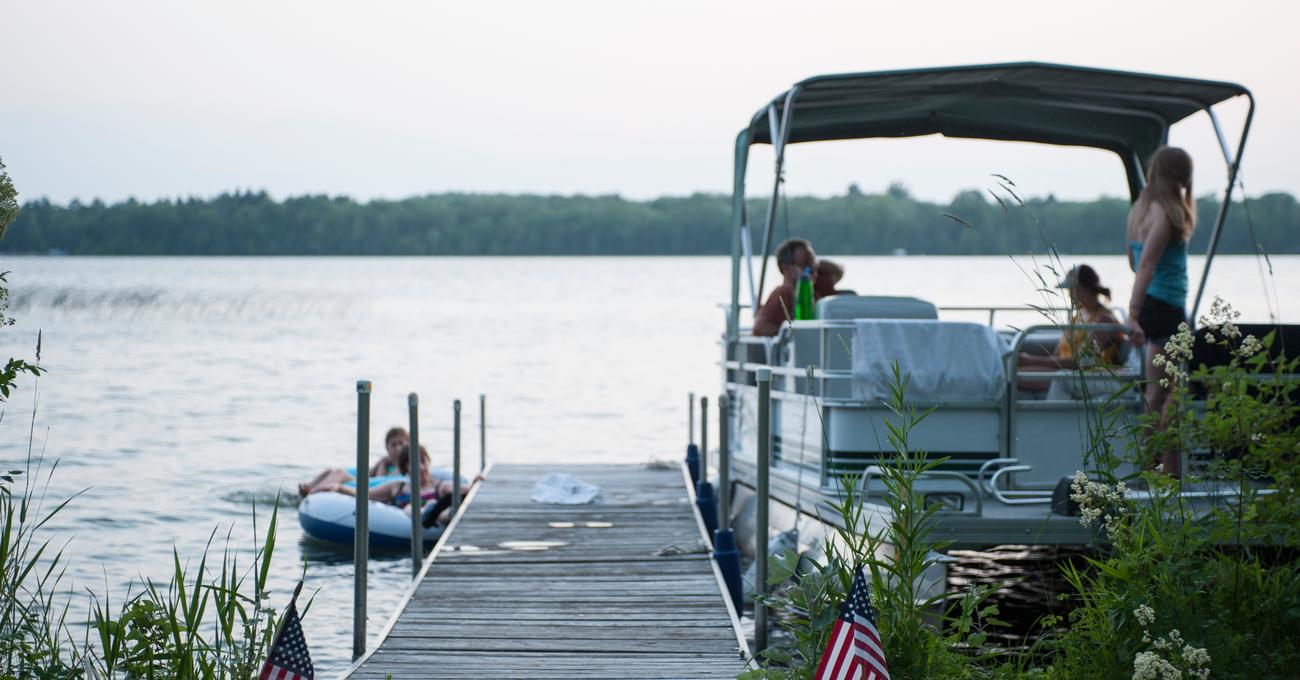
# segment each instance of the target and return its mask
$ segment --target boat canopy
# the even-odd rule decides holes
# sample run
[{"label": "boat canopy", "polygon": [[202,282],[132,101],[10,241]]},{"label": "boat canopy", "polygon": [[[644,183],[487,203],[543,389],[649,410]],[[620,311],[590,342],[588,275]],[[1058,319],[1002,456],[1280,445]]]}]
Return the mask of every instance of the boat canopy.
[{"label": "boat canopy", "polygon": [[1100,148],[1118,153],[1130,170],[1130,186],[1135,196],[1142,186],[1141,171],[1152,153],[1167,140],[1168,127],[1191,115],[1233,97],[1251,94],[1246,88],[1233,83],[1029,62],[827,75],[808,77],[755,113],[747,132],[751,144],[772,143],[774,113],[789,111],[788,143],[941,134],[951,137],[1018,141]]},{"label": "boat canopy", "polygon": [[[1234,83],[1033,62],[820,75],[803,80],[770,101],[754,115],[736,139],[733,195],[732,292],[727,335],[733,339],[738,329],[741,256],[743,252],[748,272],[751,306],[756,310],[764,288],[767,260],[771,250],[772,226],[780,196],[786,145],[828,140],[904,137],[940,134],[950,137],[1027,142],[1106,149],[1118,154],[1126,170],[1131,198],[1136,199],[1145,184],[1144,169],[1157,148],[1166,143],[1170,126],[1202,110],[1209,115],[1228,169],[1228,180],[1208,247],[1204,273],[1191,311],[1194,319],[1228,208],[1254,111],[1254,101],[1248,89]],[[761,263],[755,284],[744,195],[749,148],[756,144],[772,144],[775,149],[775,176],[763,226]],[[1212,106],[1237,96],[1246,96],[1249,106],[1235,153],[1231,150]]]}]

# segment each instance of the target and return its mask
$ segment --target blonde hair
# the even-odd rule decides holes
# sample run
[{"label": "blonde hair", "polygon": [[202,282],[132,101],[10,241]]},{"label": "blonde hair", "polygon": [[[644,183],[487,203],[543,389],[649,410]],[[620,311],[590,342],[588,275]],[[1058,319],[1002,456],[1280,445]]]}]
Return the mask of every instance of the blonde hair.
[{"label": "blonde hair", "polygon": [[1136,238],[1140,223],[1144,221],[1153,205],[1159,205],[1183,242],[1190,240],[1196,221],[1196,210],[1192,186],[1192,160],[1189,154],[1181,148],[1165,146],[1159,148],[1151,158],[1147,174],[1147,184],[1131,208],[1126,227],[1130,239]]}]

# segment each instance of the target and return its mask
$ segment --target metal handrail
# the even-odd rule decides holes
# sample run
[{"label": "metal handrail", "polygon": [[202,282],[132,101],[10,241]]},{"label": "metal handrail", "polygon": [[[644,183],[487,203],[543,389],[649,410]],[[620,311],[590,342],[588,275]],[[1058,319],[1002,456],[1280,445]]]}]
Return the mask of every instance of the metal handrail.
[{"label": "metal handrail", "polygon": [[952,306],[937,306],[937,311],[988,312],[988,325],[993,327],[996,312],[1066,312],[1072,309],[1067,307],[1044,307],[1016,306],[954,305]]},{"label": "metal handrail", "polygon": [[984,477],[989,468],[996,465],[1012,465],[1020,463],[1018,458],[1003,457],[1001,458],[993,458],[981,464],[977,471],[976,478],[977,484],[982,488],[992,494],[992,490],[985,482]]},{"label": "metal handrail", "polygon": [[[983,505],[981,491],[967,475],[954,471],[930,470],[919,473],[918,478],[933,478],[950,479],[959,481],[970,489],[971,494],[975,501],[974,516],[982,516]],[[869,497],[870,480],[875,477],[883,477],[885,471],[877,465],[872,465],[864,467],[859,479],[858,489],[864,504]]]},{"label": "metal handrail", "polygon": [[1005,474],[1032,470],[1031,465],[1010,465],[998,469],[992,475],[989,481],[989,488],[993,496],[1002,503],[1009,505],[1017,505],[1050,503],[1052,492],[1030,491],[1018,491],[1009,489],[1005,492],[997,488],[997,482]]}]

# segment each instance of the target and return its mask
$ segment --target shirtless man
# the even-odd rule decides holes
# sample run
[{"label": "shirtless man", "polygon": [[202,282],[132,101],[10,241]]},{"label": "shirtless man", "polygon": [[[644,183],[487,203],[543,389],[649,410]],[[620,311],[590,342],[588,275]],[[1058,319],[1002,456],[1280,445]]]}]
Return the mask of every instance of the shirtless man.
[{"label": "shirtless man", "polygon": [[794,310],[795,289],[801,273],[806,268],[812,267],[815,280],[818,269],[817,256],[810,243],[804,239],[786,239],[776,250],[777,267],[783,278],[782,283],[775,288],[755,316],[752,332],[756,336],[773,336],[777,334],[782,324],[792,317]]}]

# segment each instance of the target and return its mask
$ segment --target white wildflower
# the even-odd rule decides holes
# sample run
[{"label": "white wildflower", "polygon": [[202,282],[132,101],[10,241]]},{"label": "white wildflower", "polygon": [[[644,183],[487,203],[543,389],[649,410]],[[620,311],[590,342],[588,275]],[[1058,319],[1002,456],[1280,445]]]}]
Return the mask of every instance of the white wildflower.
[{"label": "white wildflower", "polygon": [[1264,439],[1264,435],[1261,433],[1252,433],[1250,437],[1251,442],[1257,444],[1262,443]]},{"label": "white wildflower", "polygon": [[1263,345],[1254,335],[1247,335],[1242,340],[1240,346],[1234,351],[1241,359],[1249,358],[1264,350]]},{"label": "white wildflower", "polygon": [[1188,666],[1195,667],[1204,667],[1209,665],[1211,661],[1210,656],[1205,648],[1199,648],[1186,645],[1182,654],[1183,660]]},{"label": "white wildflower", "polygon": [[1134,659],[1134,667],[1133,680],[1181,680],[1182,673],[1169,662],[1152,652],[1139,652]]},{"label": "white wildflower", "polygon": [[1153,623],[1155,618],[1155,611],[1149,606],[1144,604],[1139,606],[1134,610],[1134,614],[1140,625],[1147,627]]},{"label": "white wildflower", "polygon": [[1123,482],[1119,482],[1113,487],[1102,483],[1089,480],[1082,471],[1077,471],[1071,485],[1071,497],[1080,507],[1080,524],[1085,527],[1101,524],[1107,533],[1113,536],[1123,528],[1122,519],[1123,515],[1120,511],[1124,506],[1127,489]]}]

